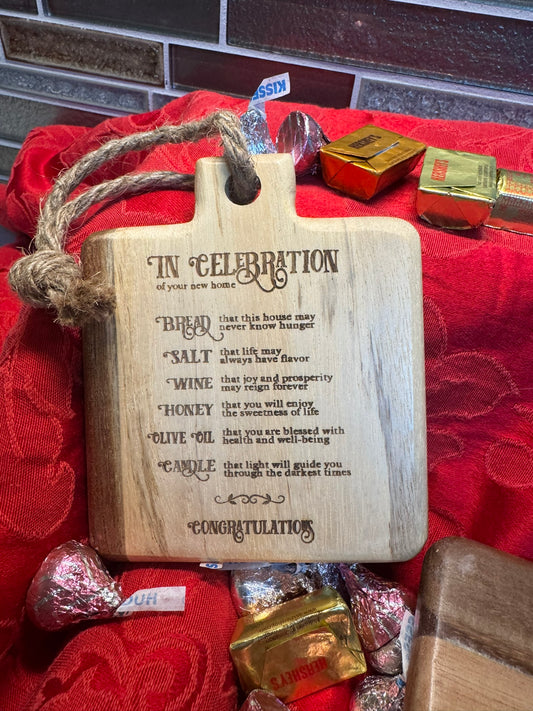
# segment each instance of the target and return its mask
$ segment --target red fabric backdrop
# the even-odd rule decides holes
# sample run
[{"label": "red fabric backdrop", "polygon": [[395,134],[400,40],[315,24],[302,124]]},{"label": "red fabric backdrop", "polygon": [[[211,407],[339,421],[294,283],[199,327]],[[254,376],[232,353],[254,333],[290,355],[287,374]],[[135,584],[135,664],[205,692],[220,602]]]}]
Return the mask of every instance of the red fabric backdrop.
[{"label": "red fabric backdrop", "polygon": [[[227,647],[236,617],[228,593],[227,574],[204,571],[193,565],[110,565],[127,593],[149,586],[187,585],[187,610],[181,613],[81,625],[51,635],[37,632],[24,617],[24,596],[30,580],[49,550],[67,539],[87,540],[83,422],[83,388],[79,331],[59,328],[49,313],[22,306],[6,285],[7,270],[33,236],[40,204],[57,174],[106,140],[171,122],[178,123],[200,118],[221,107],[244,112],[246,101],[200,91],[177,100],[158,111],[143,115],[111,119],[94,128],[56,126],[32,130],[22,148],[5,191],[0,196],[0,219],[19,234],[18,244],[0,250],[0,479],[0,707],[5,711],[44,709],[48,711],[234,711],[240,701]],[[423,253],[429,473],[429,545],[447,534],[469,537],[526,558],[533,559],[533,377],[533,237],[483,228],[465,233],[454,233],[432,228],[417,218],[414,201],[420,166],[409,177],[368,203],[359,202],[327,188],[318,177],[299,180],[295,207],[301,216],[395,216],[409,221],[419,230]],[[272,102],[266,106],[272,135],[288,112],[299,107],[314,116],[332,141],[370,122],[434,146],[495,155],[499,167],[533,172],[533,131],[508,125],[430,120],[386,113],[331,109]],[[92,232],[111,227],[186,222],[193,217],[194,195],[186,192],[160,192],[95,207],[71,232],[67,250],[78,253],[85,237]],[[221,153],[217,140],[193,145],[163,146],[150,153],[131,154],[99,170],[81,188],[130,170],[172,169],[192,173],[197,157]],[[345,683],[292,704],[297,711],[346,711],[352,683]],[[380,567],[380,572],[417,590],[423,553],[407,563]]]}]

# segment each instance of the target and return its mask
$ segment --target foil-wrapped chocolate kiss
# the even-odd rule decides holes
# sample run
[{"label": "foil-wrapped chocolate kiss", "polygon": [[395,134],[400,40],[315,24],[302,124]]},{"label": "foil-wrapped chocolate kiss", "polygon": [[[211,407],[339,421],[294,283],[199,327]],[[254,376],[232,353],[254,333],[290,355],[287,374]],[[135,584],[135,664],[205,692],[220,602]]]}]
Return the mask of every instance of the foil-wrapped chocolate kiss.
[{"label": "foil-wrapped chocolate kiss", "polygon": [[319,164],[319,151],[321,147],[329,143],[320,126],[311,116],[300,111],[292,111],[284,120],[279,128],[276,140],[277,153],[290,153],[293,159],[296,175],[300,176],[307,173],[315,174],[318,170]]},{"label": "foil-wrapped chocolate kiss", "polygon": [[54,631],[71,624],[90,619],[103,619],[112,617],[123,600],[119,584],[110,576],[97,553],[92,548],[75,541],[70,541],[52,550],[44,560],[32,581],[27,594],[26,607],[28,615],[35,625],[47,631]]}]

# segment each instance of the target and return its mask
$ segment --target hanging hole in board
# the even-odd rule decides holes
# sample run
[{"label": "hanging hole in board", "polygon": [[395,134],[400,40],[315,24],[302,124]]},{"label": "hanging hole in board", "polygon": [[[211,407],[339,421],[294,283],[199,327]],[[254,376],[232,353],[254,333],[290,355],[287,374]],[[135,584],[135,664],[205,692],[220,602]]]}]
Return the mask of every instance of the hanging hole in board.
[{"label": "hanging hole in board", "polygon": [[259,177],[257,177],[254,185],[250,187],[249,193],[243,196],[238,194],[234,186],[233,176],[230,175],[227,179],[225,186],[225,192],[230,201],[238,205],[245,205],[250,204],[256,200],[260,193],[261,189],[261,183]]}]

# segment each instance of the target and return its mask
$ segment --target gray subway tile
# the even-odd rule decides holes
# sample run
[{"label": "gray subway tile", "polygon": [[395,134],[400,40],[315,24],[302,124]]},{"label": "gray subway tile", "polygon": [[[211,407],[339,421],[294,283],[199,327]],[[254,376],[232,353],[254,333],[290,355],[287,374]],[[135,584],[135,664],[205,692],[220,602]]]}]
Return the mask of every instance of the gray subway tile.
[{"label": "gray subway tile", "polygon": [[78,125],[85,126],[94,126],[108,117],[107,115],[69,108],[52,104],[0,94],[0,138],[18,142],[23,141],[29,131],[35,127],[56,124]]},{"label": "gray subway tile", "polygon": [[264,78],[289,71],[291,82],[291,92],[284,100],[298,102],[311,103],[338,108],[350,106],[353,83],[353,75],[344,73],[243,56],[227,53],[175,45],[170,48],[172,82],[173,88],[190,89],[208,89],[238,96],[250,97]]},{"label": "gray subway tile", "polygon": [[382,0],[330,0],[326,3],[321,0],[261,0],[228,0],[228,43],[235,45],[321,58],[350,64],[473,84],[533,93],[533,80],[531,42],[533,22],[496,16]]},{"label": "gray subway tile", "polygon": [[153,109],[159,109],[177,98],[175,95],[166,94],[162,93],[154,92],[152,96]]},{"label": "gray subway tile", "polygon": [[528,106],[520,102],[520,96],[515,96],[515,100],[500,100],[488,97],[473,96],[414,86],[407,84],[362,79],[356,108],[409,114],[425,118],[441,118],[503,123],[533,128],[533,104]]},{"label": "gray subway tile", "polygon": [[22,12],[37,13],[37,8],[35,0],[0,0],[0,10],[12,10]]},{"label": "gray subway tile", "polygon": [[495,4],[501,7],[518,8],[525,8],[531,10],[532,6],[531,0],[500,0],[496,3],[495,0],[472,0],[481,5],[491,5],[493,8]]},{"label": "gray subway tile", "polygon": [[119,27],[126,27],[157,32],[169,35],[195,38],[207,41],[218,41],[220,5],[219,0],[179,0],[178,2],[170,0],[153,0],[142,2],[131,2],[131,0],[90,0],[48,0],[49,11],[55,16]]},{"label": "gray subway tile", "polygon": [[[12,243],[16,242],[16,234],[7,229],[0,225],[0,246],[6,245]],[[6,183],[9,176],[3,173],[0,173],[0,183]],[[2,149],[0,146],[0,162]]]},{"label": "gray subway tile", "polygon": [[27,94],[72,101],[91,106],[123,111],[127,113],[136,113],[148,111],[148,101],[147,92],[128,88],[86,81],[63,74],[24,69],[19,66],[0,65],[0,89],[8,91],[15,91]]},{"label": "gray subway tile", "polygon": [[11,17],[0,17],[0,26],[6,57],[11,59],[54,67],[83,71],[94,74],[159,85],[163,83],[163,62],[162,47],[160,43],[108,33],[98,32],[44,22]]},{"label": "gray subway tile", "polygon": [[18,153],[18,149],[13,147],[0,144],[0,180],[5,179],[9,176],[11,169],[13,163]]}]

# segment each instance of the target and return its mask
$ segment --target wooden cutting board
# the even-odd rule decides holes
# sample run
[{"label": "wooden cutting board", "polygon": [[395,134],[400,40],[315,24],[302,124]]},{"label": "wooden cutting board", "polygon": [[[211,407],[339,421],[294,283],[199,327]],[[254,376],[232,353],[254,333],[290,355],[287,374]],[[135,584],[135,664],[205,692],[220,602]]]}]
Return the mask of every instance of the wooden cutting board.
[{"label": "wooden cutting board", "polygon": [[533,706],[533,622],[531,614],[533,595],[533,563],[506,554],[478,543],[462,539],[450,538],[435,543],[425,557],[417,613],[418,620],[409,664],[404,711],[529,711]]},{"label": "wooden cutting board", "polygon": [[196,164],[196,214],[189,224],[119,229],[92,235],[83,246],[84,275],[103,274],[117,290],[117,308],[113,319],[83,329],[90,525],[93,545],[106,557],[135,560],[226,561],[386,561],[410,558],[420,549],[426,538],[427,506],[424,374],[420,244],[416,229],[401,220],[386,218],[306,219],[295,214],[295,172],[289,155],[257,156],[261,191],[250,205],[235,205],[226,194],[228,172],[223,159],[205,158]]}]

